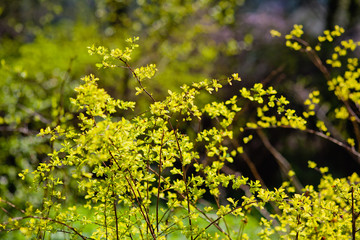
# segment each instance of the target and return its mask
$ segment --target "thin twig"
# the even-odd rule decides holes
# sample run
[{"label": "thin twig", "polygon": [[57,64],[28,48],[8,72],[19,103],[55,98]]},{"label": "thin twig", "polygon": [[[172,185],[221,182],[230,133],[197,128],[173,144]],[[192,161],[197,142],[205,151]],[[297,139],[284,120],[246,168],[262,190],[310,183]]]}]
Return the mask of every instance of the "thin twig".
[{"label": "thin twig", "polygon": [[228,212],[226,213],[222,216],[220,216],[214,220],[214,221],[209,224],[199,233],[197,235],[194,239],[195,240],[204,232],[211,226],[225,216],[229,214],[230,214],[236,210],[244,207],[250,204],[256,203],[256,201],[253,201],[248,203],[243,206],[239,206],[235,208],[234,208]]},{"label": "thin twig", "polygon": [[[140,210],[143,216],[154,239],[156,239],[156,237],[147,212],[141,208],[145,207],[142,204],[143,200],[141,199],[141,195],[138,189],[136,189],[139,195],[140,200],[139,200],[133,187],[132,186],[132,185],[126,176],[125,174],[124,176],[125,178],[129,185],[129,186],[133,193],[136,200],[139,205]],[[109,149],[109,153],[112,159],[118,167],[120,170],[121,168],[117,161],[115,157]],[[129,174],[129,176],[134,184],[135,186],[135,182],[133,178],[129,169],[125,169]],[[113,147],[117,148],[111,138],[109,138],[109,140],[111,143]]]},{"label": "thin twig", "polygon": [[[264,208],[255,207],[263,217],[264,217],[268,220],[274,220],[274,225],[277,226],[280,224],[276,221],[276,219],[271,218],[271,214]],[[238,172],[237,172],[230,168],[225,165],[224,165],[221,170],[223,172],[230,175],[234,175],[236,177],[240,177],[242,173]],[[243,185],[239,187],[241,188],[240,189],[244,191],[244,192],[247,197],[251,197],[252,195],[250,191],[250,187],[247,185]]]},{"label": "thin twig", "polygon": [[332,137],[325,134],[321,132],[311,129],[300,129],[289,126],[281,125],[283,126],[272,126],[264,128],[260,127],[252,128],[243,128],[246,129],[250,130],[263,129],[268,129],[283,128],[297,130],[315,135],[334,143],[335,144],[343,148],[355,156],[358,163],[360,163],[360,153],[356,151],[356,150],[345,143]]},{"label": "thin twig", "polygon": [[116,234],[116,239],[119,240],[119,234],[118,223],[117,210],[116,203],[116,199],[115,192],[113,192],[113,197],[114,197],[113,201],[113,205],[115,218],[115,222],[116,226],[115,224]]},{"label": "thin twig", "polygon": [[[147,214],[144,213],[147,212],[143,210],[143,206],[144,207],[136,194],[136,193],[131,183],[127,177],[125,176],[124,176],[126,180],[127,181],[130,188],[133,193],[133,195],[135,198],[138,204],[140,211],[143,216],[143,217],[146,222],[151,234],[154,240],[155,238],[156,240],[156,236],[153,229],[149,218]],[[128,170],[130,177],[131,177],[131,174]],[[132,182],[134,182],[133,178],[132,180]],[[139,196],[140,198],[142,197],[140,196]]]},{"label": "thin twig", "polygon": [[[208,222],[212,222],[214,220],[210,217],[204,212],[195,205],[196,204],[191,203],[192,207],[193,207],[205,217]],[[227,233],[216,223],[212,224],[221,232],[225,234],[226,235]],[[175,190],[184,200],[187,197],[184,194],[180,192]],[[150,167],[149,166],[149,171],[150,171],[156,175],[159,173],[155,171],[155,170]],[[167,180],[162,176],[161,177],[163,181],[165,181]],[[169,184],[171,185],[168,181],[167,184]]]},{"label": "thin twig", "polygon": [[265,146],[273,156],[277,162],[280,167],[280,168],[284,175],[288,177],[293,183],[298,193],[301,193],[303,187],[296,175],[290,177],[288,174],[291,169],[292,171],[292,168],[290,164],[284,156],[274,147],[272,145],[267,137],[261,129],[257,129],[257,133]]},{"label": "thin twig", "polygon": [[[10,202],[4,199],[1,199],[0,197],[0,202],[3,202],[15,209],[19,211],[24,214],[25,214],[25,211],[24,210],[17,207],[17,206]],[[6,212],[7,212],[4,208],[3,210]]]},{"label": "thin twig", "polygon": [[[74,227],[70,226],[65,223],[58,221],[58,220],[47,217],[31,216],[26,216],[22,217],[17,217],[10,219],[13,221],[18,221],[23,220],[28,218],[44,220],[47,220],[51,222],[57,223],[66,227],[73,231],[74,233],[83,239],[87,239],[88,238],[84,236],[77,231]],[[4,225],[8,224],[7,222],[5,223],[2,224]]]},{"label": "thin twig", "polygon": [[[192,229],[191,213],[190,204],[189,191],[187,181],[186,170],[183,162],[183,158],[181,149],[179,141],[176,130],[174,128],[169,118],[168,121],[168,122],[172,129],[173,130],[177,145],[179,152],[181,164],[182,165],[183,179],[185,185],[186,195],[186,202],[187,200],[189,219],[188,217],[189,224],[191,234],[192,233]],[[193,238],[192,234],[191,235],[191,240],[193,240]]]},{"label": "thin twig", "polygon": [[134,77],[135,77],[143,91],[151,98],[153,102],[157,102],[156,101],[153,97],[143,86],[139,78],[133,69],[129,64],[127,64],[129,63],[121,58],[117,58],[126,65],[126,69],[127,67],[132,73]]},{"label": "thin twig", "polygon": [[164,136],[164,130],[163,128],[163,133],[161,139],[160,151],[159,156],[159,169],[158,186],[157,196],[156,207],[156,225],[157,233],[159,233],[159,221],[158,217],[159,205],[160,194],[161,180],[162,165],[162,151]]},{"label": "thin twig", "polygon": [[[144,219],[145,220],[150,231],[154,239],[156,239],[156,237],[151,224],[148,214],[144,214],[147,212],[143,210],[142,200],[139,200],[133,187],[131,183],[125,174],[124,176],[137,202]],[[120,170],[121,168],[116,159],[110,150],[109,149],[109,153],[111,157]],[[126,169],[127,173],[128,172],[131,179],[134,183],[135,185],[135,182],[132,177],[130,170]],[[114,147],[116,147],[110,138],[109,139],[110,141]],[[139,198],[141,198],[141,196],[139,192]]]},{"label": "thin twig", "polygon": [[[248,166],[251,172],[255,178],[255,179],[259,180],[260,183],[263,188],[267,188],[266,185],[256,167],[256,166],[250,158],[245,151],[242,154],[241,152],[241,157],[243,158],[245,162]],[[230,140],[236,149],[240,147],[240,145],[238,141],[234,138],[230,139]]]},{"label": "thin twig", "polygon": [[17,132],[21,133],[25,135],[35,135],[39,133],[38,131],[30,130],[30,129],[26,127],[22,127],[16,128],[9,126],[0,126],[0,131],[3,132]]},{"label": "thin twig", "polygon": [[352,240],[356,240],[356,231],[357,233],[356,226],[356,221],[359,216],[359,214],[356,214],[355,211],[354,200],[355,202],[354,197],[354,189],[355,188],[351,187],[351,205],[352,221]]},{"label": "thin twig", "polygon": [[59,114],[57,120],[57,124],[60,124],[61,118],[61,114],[63,114],[64,106],[64,99],[65,99],[64,95],[64,91],[66,83],[70,78],[70,76],[72,69],[72,64],[74,60],[75,60],[77,56],[74,56],[70,58],[69,64],[67,69],[64,75],[61,83],[59,89],[60,93],[59,100],[60,100],[59,107],[60,109]]},{"label": "thin twig", "polygon": [[[328,82],[332,79],[329,72],[325,65],[323,63],[314,49],[310,48],[310,50],[305,50],[310,59],[318,69],[322,72]],[[360,135],[359,128],[356,124],[356,123],[360,123],[360,119],[357,115],[352,109],[348,101],[348,100],[343,99],[341,96],[337,96],[338,98],[345,106],[350,115],[356,121],[352,121],[352,123],[354,127],[355,134],[358,140],[360,139]],[[308,43],[304,40],[299,38],[293,37],[294,40],[300,43],[306,47],[310,47],[309,43]],[[356,151],[354,149],[350,151],[352,153],[358,157],[357,161],[360,163],[360,160],[358,155],[353,153]],[[360,142],[359,144],[359,150],[360,148]]]},{"label": "thin twig", "polygon": [[34,110],[27,107],[21,104],[19,104],[19,108],[23,110],[29,114],[34,116],[38,117],[39,120],[43,123],[47,125],[49,125],[53,122],[52,121],[46,118],[42,115]]},{"label": "thin twig", "polygon": [[[327,80],[330,80],[331,78],[330,74],[328,70],[322,62],[315,50],[311,48],[310,44],[304,40],[293,36],[292,39],[298,42],[307,48],[304,50],[309,57],[310,59],[313,63],[324,75]],[[307,47],[310,47],[310,50],[308,50],[309,48]]]},{"label": "thin twig", "polygon": [[[107,196],[106,198],[105,196],[105,201],[104,206],[105,204],[104,211],[104,216],[105,232],[105,239],[107,240],[108,238],[108,232],[107,219],[107,215],[106,211],[107,207]],[[106,196],[108,195],[109,188],[107,188]],[[104,162],[102,163],[105,164],[106,167],[106,164]]]}]

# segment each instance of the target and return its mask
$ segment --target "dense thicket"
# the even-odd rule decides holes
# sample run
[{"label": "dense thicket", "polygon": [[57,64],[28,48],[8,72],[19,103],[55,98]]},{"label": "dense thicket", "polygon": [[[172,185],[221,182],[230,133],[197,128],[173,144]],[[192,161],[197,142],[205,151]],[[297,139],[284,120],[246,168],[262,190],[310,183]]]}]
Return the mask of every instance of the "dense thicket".
[{"label": "dense thicket", "polygon": [[[250,206],[261,208],[265,202],[273,202],[272,208],[280,207],[274,218],[281,224],[277,232],[288,230],[298,239],[303,223],[311,220],[310,216],[285,219],[281,211],[298,211],[294,203],[282,207],[285,202],[299,201],[312,209],[314,222],[340,222],[338,232],[331,232],[332,224],[316,232],[302,231],[314,237],[326,232],[333,237],[353,233],[357,225],[358,178],[353,174],[347,182],[342,178],[359,171],[359,144],[360,140],[358,98],[358,50],[356,17],[359,7],[356,1],[348,1],[335,6],[332,0],[325,6],[313,0],[309,6],[293,0],[293,4],[276,2],[257,4],[238,1],[64,1],[29,1],[3,1],[0,5],[0,59],[0,111],[1,181],[0,192],[4,230],[0,234],[16,238],[26,234],[46,238],[57,238],[49,232],[62,232],[79,237],[89,236],[97,226],[110,226],[98,229],[94,236],[112,239],[131,234],[159,238],[166,236],[177,230],[190,239],[219,233],[223,237],[236,238],[220,221],[230,214],[238,215],[244,224]],[[85,220],[80,224],[96,224],[83,231],[76,224],[87,211],[81,208],[79,215],[71,215],[82,204],[96,208],[106,219]],[[291,16],[309,16],[314,5],[336,11],[324,11],[322,25],[309,26],[307,20]],[[282,21],[286,17],[297,23],[303,22],[309,33],[304,35],[302,25],[296,25],[288,35],[278,38],[280,32],[289,32],[292,24]],[[331,173],[340,179],[333,179],[325,168],[317,168],[312,161],[310,167],[320,170],[320,175],[308,169],[308,159],[329,168]],[[333,203],[340,208],[322,216],[323,220],[316,219],[321,210],[331,208]],[[323,201],[330,206],[315,206],[312,201],[320,191]],[[206,232],[206,224],[194,221],[201,214],[215,231]],[[264,219],[262,237],[271,234],[271,224]],[[281,186],[287,194],[263,190]],[[349,28],[348,34],[334,24],[340,22]],[[116,216],[116,205],[128,220]],[[259,214],[269,219],[268,209]],[[332,191],[337,191],[337,200],[331,199]],[[134,216],[129,213],[127,207],[136,209]],[[131,227],[147,229],[146,234]],[[121,136],[121,140],[113,139],[109,136]],[[19,236],[11,232],[20,228]],[[330,30],[323,31],[326,25],[331,26]],[[251,194],[259,200],[252,202]],[[179,219],[169,222],[173,215]],[[244,202],[236,203],[244,195]],[[285,17],[285,11],[294,14]],[[327,219],[332,213],[335,220]],[[93,201],[85,203],[83,197]]]}]

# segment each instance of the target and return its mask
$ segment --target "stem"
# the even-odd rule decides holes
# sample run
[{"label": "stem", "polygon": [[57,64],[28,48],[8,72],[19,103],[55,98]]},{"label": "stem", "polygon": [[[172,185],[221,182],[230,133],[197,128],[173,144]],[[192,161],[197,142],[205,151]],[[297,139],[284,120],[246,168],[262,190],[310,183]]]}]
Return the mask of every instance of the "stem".
[{"label": "stem", "polygon": [[135,77],[143,91],[151,98],[153,102],[157,102],[156,101],[153,97],[143,86],[139,78],[133,69],[126,61],[121,58],[117,58],[126,65],[126,69],[127,67],[132,73],[134,77]]},{"label": "stem", "polygon": [[23,110],[30,115],[35,116],[43,123],[47,125],[51,125],[52,121],[44,117],[44,116],[37,112],[33,109],[31,109],[21,104],[18,105],[21,110]]},{"label": "stem", "polygon": [[[271,215],[266,208],[262,208],[256,207],[254,208],[257,209],[260,214],[268,220],[272,220],[274,221],[273,224],[274,226],[278,226],[279,224],[277,220],[272,218]],[[230,168],[225,165],[224,165],[221,171],[229,175],[233,175],[236,177],[240,177],[242,174],[239,172],[237,172]],[[245,194],[248,198],[252,196],[252,195],[249,189],[250,189],[248,185],[242,185],[244,186],[240,186],[240,189],[244,191]],[[275,211],[277,211],[276,207],[275,209],[274,207]],[[276,205],[271,205],[274,206]]]},{"label": "stem", "polygon": [[[261,184],[263,188],[267,188],[264,181],[263,180],[260,175],[260,174],[257,169],[256,166],[250,158],[246,153],[245,151],[241,154],[241,158],[242,157],[249,168],[251,172],[256,179],[260,181],[260,185]],[[232,138],[234,139],[230,139],[230,140],[235,147],[236,148],[240,147],[240,146],[239,142],[236,139]]]},{"label": "stem", "polygon": [[[105,198],[105,202],[104,215],[105,231],[105,239],[108,239],[108,235],[107,222],[107,215],[106,211],[107,205],[107,198]],[[106,195],[107,196],[108,194],[108,190]],[[109,188],[108,189],[109,191]]]},{"label": "stem", "polygon": [[[311,50],[306,52],[310,59],[317,68],[322,72],[328,82],[332,79],[331,78],[329,71],[323,63],[316,52],[311,47]],[[360,123],[360,119],[352,109],[350,105],[349,106],[349,101],[342,98],[344,97],[340,96],[337,96],[337,97],[345,106],[347,110],[354,119],[355,120],[351,120],[351,121],[353,125],[356,137],[358,141],[358,143],[360,138],[359,128],[357,124],[355,123]],[[309,43],[308,43],[302,39],[294,37],[293,38],[294,40],[300,43],[306,47],[310,47]],[[358,161],[360,164],[360,154],[353,149],[349,151],[358,157]],[[360,148],[360,143],[359,143],[358,144],[358,151]],[[358,154],[354,154],[355,151]]]},{"label": "stem", "polygon": [[[2,199],[0,199],[0,202],[3,202],[15,209],[19,211],[24,214],[25,214],[25,211],[24,210],[17,207],[17,206],[10,202],[6,200]],[[7,210],[2,208],[2,209],[5,213],[9,213],[6,211]]]},{"label": "stem", "polygon": [[[170,119],[168,119],[169,124],[171,127],[174,133],[176,140],[177,145],[179,152],[181,164],[182,164],[183,180],[185,184],[186,192],[186,199],[188,207],[188,213],[189,217],[188,219],[189,223],[190,231],[192,234],[192,229],[191,212],[190,206],[189,191],[187,181],[186,173],[186,169],[183,163],[183,158],[180,146],[178,137],[176,132],[171,122],[170,123]],[[193,240],[193,237],[191,233],[191,240]]]},{"label": "stem", "polygon": [[[20,217],[12,218],[12,221],[18,221],[23,220],[29,218],[44,220],[48,220],[48,221],[56,223],[64,226],[68,228],[74,232],[77,235],[83,239],[87,239],[88,238],[84,236],[79,233],[75,228],[70,226],[65,223],[59,221],[48,217],[30,216],[26,216],[24,217]],[[8,223],[2,223],[5,225]]]},{"label": "stem", "polygon": [[356,137],[357,143],[357,151],[359,151],[360,149],[360,131],[358,123],[354,121],[351,121],[352,124],[354,128],[354,132]]},{"label": "stem", "polygon": [[[137,189],[137,191],[139,195],[139,199],[131,183],[128,178],[124,175],[125,178],[138,204],[140,210],[143,217],[146,222],[149,229],[154,240],[155,238],[156,240],[156,236],[152,227],[148,214],[143,210],[142,199],[139,200],[140,197],[141,199],[141,195],[139,191]],[[120,170],[121,168],[116,159],[110,150],[109,149],[109,153],[112,159],[118,167]],[[135,184],[135,182],[132,177],[131,173],[129,169],[124,170],[128,172],[132,182]],[[109,139],[114,147],[116,147],[110,138]]]},{"label": "stem", "polygon": [[[138,199],[138,197],[131,183],[126,176],[124,176],[129,185],[138,204],[142,215],[147,224],[148,228],[149,229],[151,234],[154,240],[155,238],[156,240],[156,236],[153,228],[152,227],[148,214],[143,210],[144,206],[142,204],[141,198],[139,201],[139,199],[141,196],[139,192],[138,191],[139,197]],[[134,181],[129,170],[128,171],[131,179],[133,183]]]},{"label": "stem", "polygon": [[64,75],[62,79],[62,81],[59,88],[60,95],[59,98],[59,113],[57,117],[57,124],[58,126],[61,122],[61,118],[63,117],[64,113],[64,99],[66,99],[66,97],[64,97],[64,92],[65,86],[67,82],[70,78],[70,76],[72,69],[72,64],[73,62],[76,58],[76,56],[74,56],[70,58],[69,64],[67,70]]},{"label": "stem", "polygon": [[[204,216],[209,223],[214,221],[213,220],[211,217],[210,217],[204,212],[200,209],[194,204],[191,204],[194,208]],[[226,235],[227,233],[216,223],[212,224],[222,233]],[[157,172],[151,168],[148,169],[153,173],[158,176],[158,172]],[[177,192],[181,197],[185,199],[186,197],[185,195],[180,192],[177,191]],[[165,178],[161,176],[162,180],[165,181],[167,180],[165,179],[163,179]]]},{"label": "stem", "polygon": [[119,236],[118,221],[117,213],[116,202],[116,197],[114,192],[113,193],[114,200],[113,201],[114,213],[115,217],[116,231],[116,239],[119,240]]},{"label": "stem", "polygon": [[[324,75],[327,80],[329,80],[331,79],[330,74],[328,70],[322,62],[321,60],[315,51],[311,48],[312,49],[308,51],[308,50],[305,51],[308,56],[313,63]],[[300,38],[294,37],[292,37],[293,39],[306,47],[310,47],[309,43]]]},{"label": "stem", "polygon": [[[205,232],[206,230],[207,229],[222,218],[227,215],[232,213],[233,212],[238,209],[246,206],[247,205],[254,203],[256,203],[256,201],[255,201],[247,203],[243,206],[239,206],[233,209],[226,213],[222,216],[220,216],[214,220],[203,229],[193,240],[195,240],[199,237],[201,233]],[[229,235],[228,237],[230,237]]]},{"label": "stem", "polygon": [[[297,215],[297,221],[298,225],[301,224],[300,217],[300,215]],[[299,236],[299,231],[296,232],[295,240],[298,240]]]},{"label": "stem", "polygon": [[[332,137],[325,134],[321,132],[310,129],[305,129],[301,130],[297,128],[294,128],[290,126],[271,126],[266,128],[266,129],[285,128],[290,129],[299,130],[303,132],[309,133],[320,137],[334,143],[335,144],[343,148],[355,156],[358,163],[360,163],[360,153],[356,151],[356,150],[345,143]],[[261,127],[256,127],[258,128],[244,128],[249,130],[250,129],[254,130],[261,129],[265,129]]]},{"label": "stem", "polygon": [[355,213],[354,204],[354,189],[355,188],[351,187],[351,203],[352,219],[352,240],[356,240],[355,236],[356,234],[356,219],[357,217]]},{"label": "stem", "polygon": [[301,193],[303,187],[299,180],[296,176],[289,177],[288,174],[291,169],[292,171],[292,168],[290,164],[284,156],[274,147],[272,145],[267,137],[261,129],[257,129],[257,133],[261,139],[265,147],[266,147],[276,160],[280,168],[284,175],[288,177],[293,183],[298,193]]},{"label": "stem", "polygon": [[230,236],[230,230],[227,223],[225,219],[225,215],[222,220],[223,220],[225,225],[228,236],[230,240],[232,239]]},{"label": "stem", "polygon": [[159,223],[158,214],[159,206],[160,192],[161,182],[162,160],[161,162],[162,155],[162,151],[164,135],[164,129],[162,134],[160,150],[159,157],[159,167],[158,176],[159,174],[158,181],[158,189],[157,193],[156,210],[156,225],[157,233],[159,233]]},{"label": "stem", "polygon": [[236,239],[238,240],[242,240],[243,238],[243,231],[244,233],[245,226],[247,223],[248,222],[246,217],[246,215],[243,219],[238,231],[238,235]]},{"label": "stem", "polygon": [[262,188],[267,189],[267,188],[264,181],[260,175],[260,174],[257,169],[256,166],[245,151],[241,154],[242,159],[243,158],[250,169],[251,172],[258,181],[259,179],[260,185],[261,183]]},{"label": "stem", "polygon": [[360,163],[360,153],[356,151],[356,150],[342,142],[321,132],[316,131],[311,129],[305,129],[304,132],[306,132],[317,135],[318,136],[330,141],[341,147],[345,149],[351,153],[355,156],[357,157],[357,162]]}]

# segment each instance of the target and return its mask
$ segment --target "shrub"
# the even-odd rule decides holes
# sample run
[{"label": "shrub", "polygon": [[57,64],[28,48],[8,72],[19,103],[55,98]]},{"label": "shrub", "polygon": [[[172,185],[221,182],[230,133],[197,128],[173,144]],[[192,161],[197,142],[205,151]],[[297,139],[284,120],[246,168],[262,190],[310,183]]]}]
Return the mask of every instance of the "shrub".
[{"label": "shrub", "polygon": [[[253,181],[232,171],[228,166],[236,161],[243,153],[243,145],[251,141],[253,137],[249,132],[256,129],[263,138],[261,129],[272,128],[290,128],[311,133],[330,141],[359,157],[351,132],[347,141],[333,137],[323,121],[317,120],[315,104],[319,104],[320,91],[313,90],[305,102],[306,110],[301,114],[289,107],[289,101],[272,87],[265,87],[260,82],[249,88],[240,88],[240,95],[234,95],[224,101],[213,101],[201,107],[198,100],[202,95],[217,92],[224,86],[235,84],[241,80],[237,73],[226,79],[220,80],[212,79],[181,86],[180,91],[168,91],[168,96],[160,100],[146,89],[146,81],[153,78],[157,70],[155,64],[134,68],[130,65],[132,51],[138,47],[136,38],[132,38],[125,49],[108,49],[102,46],[89,46],[89,53],[101,55],[103,62],[96,64],[100,68],[114,68],[123,67],[130,71],[138,85],[135,95],[144,94],[149,98],[148,111],[138,113],[136,102],[114,99],[103,89],[98,86],[99,79],[92,75],[84,76],[82,85],[75,88],[78,96],[70,100],[76,109],[78,122],[75,126],[64,124],[41,130],[39,136],[48,137],[54,149],[47,162],[43,162],[31,173],[26,169],[18,176],[31,179],[34,191],[40,189],[44,195],[42,203],[28,203],[26,209],[21,209],[4,199],[0,199],[5,212],[5,207],[18,209],[20,215],[11,217],[0,226],[6,231],[18,230],[27,237],[46,238],[57,237],[56,233],[62,233],[75,239],[167,239],[177,232],[189,239],[249,239],[248,234],[243,231],[251,212],[256,211],[261,215],[259,238],[264,239],[278,238],[285,239],[355,239],[358,231],[359,201],[359,177],[356,173],[346,178],[333,178],[326,167],[318,168],[314,162],[309,161],[309,167],[319,171],[323,175],[320,184],[316,187],[309,185],[302,188],[288,162],[278,155],[276,160],[283,162],[283,170],[290,179],[274,190],[266,189],[259,180]],[[340,35],[344,30],[337,26],[334,31],[325,31],[314,48],[301,39],[302,27],[295,25],[294,30],[286,36],[286,45],[297,51],[303,50],[328,79],[329,90],[333,91],[342,106],[335,109],[335,117],[357,125],[359,119],[354,109],[358,103],[358,84],[359,72],[356,58],[346,58],[347,66],[343,75],[331,76],[316,53],[321,48],[320,44]],[[236,121],[242,110],[240,97],[257,105],[257,120],[238,127]],[[348,40],[335,47],[335,53],[342,56],[360,44]],[[228,214],[235,216],[241,229],[230,229],[227,219]],[[68,201],[72,196],[69,186],[77,186],[81,200]],[[327,62],[334,67],[342,66],[334,54]],[[215,123],[207,128],[202,123],[204,118],[211,119]],[[311,118],[316,121],[316,128],[310,128],[307,121]],[[239,133],[249,133],[240,142]],[[280,35],[273,31],[272,35]],[[274,148],[274,155],[278,154]]]}]

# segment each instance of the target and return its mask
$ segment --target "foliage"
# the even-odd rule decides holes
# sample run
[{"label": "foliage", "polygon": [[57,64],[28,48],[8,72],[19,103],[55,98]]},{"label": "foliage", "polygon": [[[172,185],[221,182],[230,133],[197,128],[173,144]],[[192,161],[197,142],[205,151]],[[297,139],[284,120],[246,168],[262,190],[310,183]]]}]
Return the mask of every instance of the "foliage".
[{"label": "foliage", "polygon": [[[341,35],[343,29],[336,26],[334,31],[325,31],[314,48],[302,39],[302,26],[295,25],[294,30],[285,36],[287,46],[297,51],[304,51],[327,78],[330,91],[338,98],[338,105],[333,114],[336,121],[348,121],[353,124],[355,139],[349,131],[345,139],[332,135],[323,121],[317,119],[316,106],[321,103],[320,92],[313,90],[305,102],[305,111],[301,112],[291,108],[290,101],[272,88],[256,82],[251,88],[242,87],[237,95],[232,96],[224,101],[215,101],[202,105],[199,99],[202,94],[214,94],[226,85],[242,81],[236,72],[226,79],[220,80],[212,79],[182,85],[179,91],[168,91],[168,95],[160,101],[144,86],[156,73],[157,67],[153,64],[137,68],[131,67],[132,53],[138,47],[136,38],[128,39],[125,49],[109,49],[103,46],[92,46],[88,49],[90,54],[101,55],[102,61],[96,65],[100,68],[127,68],[138,85],[135,95],[145,95],[149,100],[148,110],[140,113],[137,102],[112,98],[103,88],[98,86],[99,79],[91,74],[82,78],[83,83],[75,89],[77,95],[71,101],[77,112],[77,125],[59,123],[41,130],[39,135],[49,140],[53,149],[48,160],[40,163],[34,171],[25,168],[18,176],[32,182],[32,188],[43,191],[44,197],[41,203],[28,203],[24,210],[1,197],[2,208],[13,208],[18,210],[17,214],[1,224],[4,232],[19,230],[25,237],[52,238],[53,234],[62,232],[75,239],[170,239],[176,231],[189,239],[250,239],[244,231],[251,213],[257,211],[261,216],[262,229],[259,233],[260,239],[269,239],[273,236],[282,239],[336,239],[347,238],[356,239],[359,229],[360,177],[355,173],[346,178],[333,178],[326,167],[318,168],[315,162],[309,162],[309,167],[319,171],[323,178],[318,186],[309,185],[302,188],[291,166],[273,151],[278,160],[283,162],[288,181],[273,190],[267,189],[259,179],[254,181],[228,170],[230,164],[236,163],[243,154],[243,146],[253,139],[253,134],[246,134],[240,143],[239,136],[255,130],[263,137],[262,129],[277,128],[290,128],[317,135],[346,149],[358,158],[359,154],[355,147],[360,142],[356,139],[357,131],[358,82],[359,72],[356,58],[346,58],[347,51],[354,51],[359,44],[351,40],[343,41],[333,50],[347,62],[343,75],[340,70],[332,76],[315,52],[321,50],[321,44]],[[236,120],[241,113],[243,100],[257,105],[257,119],[238,127]],[[68,185],[77,186],[81,201],[75,204],[69,200],[72,195]],[[238,220],[239,229],[229,228],[227,215],[232,215]],[[325,62],[335,68],[343,66],[335,55]],[[207,117],[215,123],[206,128],[202,123]],[[92,210],[92,215],[83,214],[84,209]],[[311,120],[316,122],[315,129],[308,125]],[[273,36],[281,36],[278,32],[272,31]]]},{"label": "foliage", "polygon": [[[131,94],[136,91],[130,74],[126,71],[106,71],[94,69],[96,58],[88,56],[86,47],[94,43],[109,46],[117,46],[122,48],[122,43],[119,39],[139,34],[142,38],[142,48],[133,55],[134,65],[142,65],[155,60],[161,71],[157,73],[157,81],[147,81],[147,89],[154,90],[161,99],[168,89],[176,89],[179,82],[194,82],[201,76],[210,76],[219,53],[223,52],[222,47],[227,44],[209,41],[220,28],[235,23],[235,13],[243,1],[201,1],[196,8],[192,8],[189,1],[184,9],[182,1],[173,1],[165,8],[153,7],[164,4],[163,1],[146,2],[142,1],[77,1],[69,0],[54,2],[43,0],[27,0],[25,1],[1,1],[0,6],[0,25],[1,29],[0,50],[1,65],[0,70],[1,81],[0,86],[0,140],[1,152],[0,159],[2,167],[0,171],[0,196],[22,208],[26,207],[24,199],[28,198],[35,202],[41,202],[41,195],[34,192],[31,196],[28,189],[32,179],[19,180],[17,173],[24,169],[34,170],[38,164],[49,160],[47,153],[51,152],[56,145],[49,142],[47,138],[37,138],[36,135],[42,128],[77,124],[77,117],[73,118],[74,110],[68,99],[74,96],[73,88],[79,84],[80,77],[93,71],[102,79],[101,86],[110,91],[112,96],[138,101],[137,110],[141,111],[148,108],[146,100]],[[75,192],[76,184],[67,184],[68,191]],[[8,209],[7,215],[17,214],[15,209]],[[180,18],[175,19],[179,14],[180,7],[182,12]],[[209,18],[209,12],[216,19]],[[232,10],[225,11],[227,7]]]},{"label": "foliage", "polygon": [[[6,198],[17,204],[24,205],[23,199],[28,193],[27,182],[19,181],[16,173],[24,169],[34,170],[39,163],[48,159],[47,154],[53,150],[47,139],[37,138],[36,135],[42,128],[53,127],[59,124],[68,124],[73,119],[68,99],[73,95],[73,89],[78,83],[78,79],[95,63],[94,59],[89,58],[86,49],[81,47],[83,43],[91,44],[93,36],[97,34],[95,27],[79,25],[74,28],[74,33],[60,25],[55,33],[43,32],[31,43],[16,46],[16,41],[12,42],[17,53],[11,53],[12,49],[11,45],[2,46],[0,73],[1,78],[0,87],[0,128],[1,132],[0,143],[2,151],[1,160],[3,167],[0,171],[1,179],[1,196]],[[83,49],[76,51],[72,49]]]},{"label": "foliage", "polygon": [[[258,197],[263,200],[268,201],[274,201],[279,208],[279,212],[273,215],[271,220],[261,219],[261,224],[264,228],[259,235],[262,239],[270,239],[269,236],[278,235],[278,239],[355,239],[358,231],[357,223],[359,210],[357,205],[359,200],[359,176],[355,173],[347,178],[335,179],[329,174],[326,173],[326,168],[317,169],[323,176],[318,187],[318,191],[314,190],[314,186],[310,185],[304,187],[301,194],[294,193],[295,189],[291,186],[289,182],[284,182],[280,188],[269,194],[266,190],[259,191]],[[316,168],[316,164],[310,161],[309,164],[312,168]],[[288,194],[292,194],[290,198]]]}]

